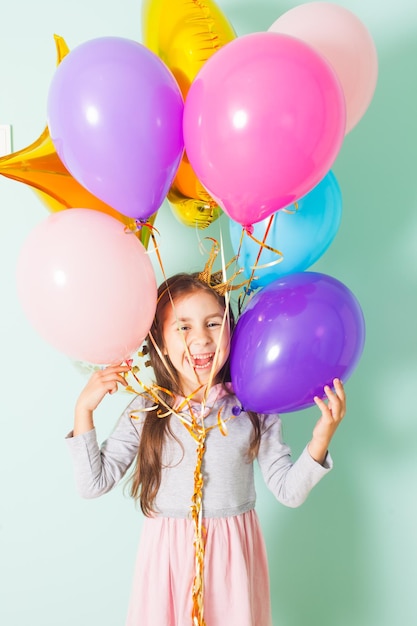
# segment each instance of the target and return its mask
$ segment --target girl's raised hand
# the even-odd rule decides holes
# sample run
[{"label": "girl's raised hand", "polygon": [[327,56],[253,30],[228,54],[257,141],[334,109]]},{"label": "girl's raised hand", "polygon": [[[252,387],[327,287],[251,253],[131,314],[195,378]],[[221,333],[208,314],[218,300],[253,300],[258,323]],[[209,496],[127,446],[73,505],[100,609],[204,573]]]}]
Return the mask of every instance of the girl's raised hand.
[{"label": "girl's raised hand", "polygon": [[74,435],[90,430],[94,427],[93,420],[93,412],[104,398],[106,394],[112,394],[116,392],[119,384],[127,387],[127,383],[123,374],[127,373],[132,368],[128,365],[120,363],[108,366],[103,369],[95,371],[91,376],[78,398],[75,409]]},{"label": "girl's raised hand", "polygon": [[324,387],[324,391],[328,401],[326,401],[316,396],[313,400],[321,411],[321,415],[317,422],[313,431],[313,435],[308,447],[311,456],[318,462],[322,464],[326,458],[328,447],[333,436],[346,413],[346,398],[344,388],[342,382],[336,378],[333,381],[334,390],[327,386]]}]

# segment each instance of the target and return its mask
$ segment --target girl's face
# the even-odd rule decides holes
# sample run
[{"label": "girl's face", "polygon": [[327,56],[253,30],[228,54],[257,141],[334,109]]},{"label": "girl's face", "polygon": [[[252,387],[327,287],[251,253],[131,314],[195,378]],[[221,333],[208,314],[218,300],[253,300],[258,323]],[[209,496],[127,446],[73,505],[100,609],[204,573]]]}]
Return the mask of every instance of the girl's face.
[{"label": "girl's face", "polygon": [[[174,302],[174,306],[167,306],[163,326],[163,353],[168,356],[179,376],[183,394],[187,396],[193,393],[201,385],[207,384],[210,379],[214,380],[228,358],[230,343],[230,332],[227,320],[223,327],[224,310],[214,295],[203,290],[199,290],[178,298]],[[202,398],[203,389],[200,394],[194,394],[192,398],[198,400]]]}]

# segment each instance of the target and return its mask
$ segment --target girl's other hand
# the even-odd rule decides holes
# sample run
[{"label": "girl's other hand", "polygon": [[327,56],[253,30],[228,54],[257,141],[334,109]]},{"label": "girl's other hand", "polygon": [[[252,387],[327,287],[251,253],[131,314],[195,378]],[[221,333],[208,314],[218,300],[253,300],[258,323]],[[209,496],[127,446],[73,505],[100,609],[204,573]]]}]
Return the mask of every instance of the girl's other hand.
[{"label": "girl's other hand", "polygon": [[78,398],[75,409],[74,435],[90,430],[94,428],[93,419],[93,413],[106,394],[112,394],[116,392],[119,384],[127,387],[127,382],[123,375],[131,370],[131,366],[120,363],[108,366],[103,369],[95,371],[91,376]]},{"label": "girl's other hand", "polygon": [[107,393],[112,394],[118,390],[118,383],[127,387],[127,382],[122,374],[127,373],[132,368],[125,364],[119,363],[119,364],[107,366],[104,369],[95,371],[91,376],[89,380],[79,396],[77,403],[78,408],[83,408],[90,411],[94,411]]},{"label": "girl's other hand", "polygon": [[328,447],[333,436],[345,415],[346,411],[346,398],[344,388],[342,382],[336,378],[333,380],[334,390],[326,385],[324,391],[327,401],[316,396],[313,400],[322,413],[317,422],[313,431],[312,439],[308,446],[311,456],[318,462],[322,464],[326,457]]}]

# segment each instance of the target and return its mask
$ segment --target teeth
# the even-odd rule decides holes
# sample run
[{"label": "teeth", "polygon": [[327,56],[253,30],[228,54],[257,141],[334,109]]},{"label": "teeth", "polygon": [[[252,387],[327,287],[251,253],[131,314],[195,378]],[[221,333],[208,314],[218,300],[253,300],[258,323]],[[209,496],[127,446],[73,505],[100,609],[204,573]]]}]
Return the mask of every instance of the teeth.
[{"label": "teeth", "polygon": [[206,368],[209,365],[211,365],[213,358],[213,353],[208,354],[192,355],[191,354],[193,368],[200,369]]}]

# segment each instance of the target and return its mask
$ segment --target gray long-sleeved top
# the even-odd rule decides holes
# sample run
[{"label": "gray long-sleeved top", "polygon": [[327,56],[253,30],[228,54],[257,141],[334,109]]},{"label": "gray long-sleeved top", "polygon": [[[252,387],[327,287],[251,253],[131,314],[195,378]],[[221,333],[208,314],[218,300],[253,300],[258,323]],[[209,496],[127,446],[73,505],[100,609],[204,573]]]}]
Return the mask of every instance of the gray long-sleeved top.
[{"label": "gray long-sleeved top", "polygon": [[[253,462],[247,462],[247,453],[253,430],[251,421],[244,411],[232,418],[238,402],[234,395],[222,395],[217,386],[217,397],[209,403],[211,398],[216,395],[214,386],[208,399],[204,421],[207,428],[217,422],[218,411],[222,407],[221,418],[227,422],[227,435],[223,435],[217,426],[207,433],[202,469],[204,479],[203,502],[203,517],[225,517],[238,515],[254,508],[256,499]],[[137,453],[142,427],[146,414],[142,409],[153,404],[138,394],[125,410],[119,419],[114,430],[100,448],[98,444],[95,430],[73,437],[71,432],[66,439],[73,462],[77,487],[81,496],[87,498],[98,497],[113,488],[127,472]],[[314,461],[306,448],[296,461],[292,462],[290,449],[282,440],[281,420],[278,415],[260,415],[262,436],[257,458],[264,480],[277,499],[286,506],[297,507],[303,503],[311,490],[332,467],[332,461],[329,454],[323,466]],[[176,438],[168,437],[164,446],[162,480],[155,504],[159,515],[167,517],[189,518],[191,501],[193,494],[197,444],[178,417],[173,415],[171,419],[171,428]]]}]

